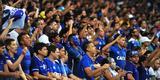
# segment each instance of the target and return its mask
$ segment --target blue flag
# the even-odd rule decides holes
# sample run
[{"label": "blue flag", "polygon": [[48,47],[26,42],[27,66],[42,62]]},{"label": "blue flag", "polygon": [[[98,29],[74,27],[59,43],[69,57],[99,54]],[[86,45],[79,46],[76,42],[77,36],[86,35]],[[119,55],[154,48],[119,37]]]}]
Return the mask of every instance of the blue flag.
[{"label": "blue flag", "polygon": [[12,28],[22,28],[20,29],[24,28],[25,20],[27,16],[25,13],[26,10],[24,9],[15,8],[10,6],[5,5],[5,7],[3,11],[2,23],[3,25],[2,24],[2,29],[5,29],[7,26],[8,25],[8,21],[10,18],[14,18],[13,23],[11,27]]}]

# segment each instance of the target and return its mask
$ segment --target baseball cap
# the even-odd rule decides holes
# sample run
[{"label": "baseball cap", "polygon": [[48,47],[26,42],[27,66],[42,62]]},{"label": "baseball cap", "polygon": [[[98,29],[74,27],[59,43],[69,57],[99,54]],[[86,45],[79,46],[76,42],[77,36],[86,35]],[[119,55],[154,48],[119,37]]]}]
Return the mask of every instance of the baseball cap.
[{"label": "baseball cap", "polygon": [[141,37],[140,40],[141,43],[148,42],[152,41],[147,37]]},{"label": "baseball cap", "polygon": [[139,55],[139,52],[137,51],[132,50],[134,51],[127,51],[127,57],[132,57],[138,55]]},{"label": "baseball cap", "polygon": [[41,37],[40,35],[40,39],[39,37],[38,41],[43,43],[48,44],[50,43],[49,40],[48,36],[47,36],[43,34]]},{"label": "baseball cap", "polygon": [[64,11],[66,9],[62,6],[60,6],[60,8],[59,6],[57,10],[62,11]]},{"label": "baseball cap", "polygon": [[40,12],[40,17],[44,19],[46,18],[45,13],[45,11],[41,11],[43,12]]}]

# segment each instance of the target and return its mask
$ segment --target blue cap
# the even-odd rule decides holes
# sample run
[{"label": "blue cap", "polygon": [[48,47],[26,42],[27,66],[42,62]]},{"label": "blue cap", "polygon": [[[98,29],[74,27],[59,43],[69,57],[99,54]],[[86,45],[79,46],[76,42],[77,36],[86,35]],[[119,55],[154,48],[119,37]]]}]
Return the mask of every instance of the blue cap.
[{"label": "blue cap", "polygon": [[66,9],[62,6],[61,6],[57,8],[59,9],[57,10],[63,11]]},{"label": "blue cap", "polygon": [[139,53],[138,51],[128,51],[127,54],[128,57],[132,57],[140,54]]}]

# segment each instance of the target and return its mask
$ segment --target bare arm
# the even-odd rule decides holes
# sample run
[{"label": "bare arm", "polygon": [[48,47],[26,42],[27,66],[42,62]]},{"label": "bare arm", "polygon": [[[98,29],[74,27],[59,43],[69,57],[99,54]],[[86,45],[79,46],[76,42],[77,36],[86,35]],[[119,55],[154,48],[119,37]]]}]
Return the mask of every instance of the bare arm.
[{"label": "bare arm", "polygon": [[50,73],[50,75],[54,78],[59,79],[57,80],[61,80],[63,78],[61,76],[56,74],[57,73]]},{"label": "bare arm", "polygon": [[50,80],[50,77],[39,74],[39,72],[33,72],[33,75],[39,79],[46,80]]},{"label": "bare arm", "polygon": [[24,55],[20,55],[18,59],[15,63],[13,63],[9,60],[7,60],[8,67],[13,70],[16,70],[14,69],[18,68],[19,65],[23,59]]},{"label": "bare arm", "polygon": [[0,36],[1,41],[2,40],[5,40],[6,38],[6,36],[9,31],[9,30],[11,27],[13,23],[13,19],[15,18],[11,18],[9,21],[8,25],[5,29]]},{"label": "bare arm", "polygon": [[28,4],[28,0],[26,0],[23,8],[27,9]]},{"label": "bare arm", "polygon": [[127,79],[130,80],[135,80],[132,74],[127,74]]},{"label": "bare arm", "polygon": [[0,76],[5,77],[17,77],[15,76],[19,73],[15,72],[0,72]]},{"label": "bare arm", "polygon": [[158,47],[156,50],[151,53],[151,54],[147,59],[147,61],[149,61],[154,58],[158,51]]},{"label": "bare arm", "polygon": [[38,18],[39,10],[39,8],[36,8],[36,12],[35,13],[34,18]]},{"label": "bare arm", "polygon": [[74,80],[83,80],[79,78],[73,74],[71,74],[68,76]]},{"label": "bare arm", "polygon": [[[147,59],[148,63],[147,65],[152,66],[152,65],[156,59],[157,58],[160,56],[160,49],[157,49],[157,52],[153,54],[155,55],[149,60],[148,61]],[[151,55],[152,57],[152,52]],[[150,59],[150,56],[149,57]]]},{"label": "bare arm", "polygon": [[55,3],[55,6],[59,6],[60,5],[64,2],[64,0],[60,0],[56,5]]},{"label": "bare arm", "polygon": [[118,36],[115,40],[110,43],[109,43],[102,48],[103,51],[107,49],[114,44],[119,40],[121,36]]},{"label": "bare arm", "polygon": [[101,72],[109,67],[109,65],[107,64],[103,65],[102,67],[98,68],[97,69],[92,71],[90,67],[87,67],[84,69],[86,74],[90,77],[95,76],[95,77],[100,76],[96,74],[100,72]]},{"label": "bare arm", "polygon": [[17,72],[10,72],[9,73],[7,64],[4,64],[4,72],[0,72],[0,76],[7,77],[18,77],[16,78],[20,77],[19,73]]},{"label": "bare arm", "polygon": [[12,7],[14,7],[19,4],[19,2],[22,0],[19,0],[13,4],[12,3]]},{"label": "bare arm", "polygon": [[72,20],[70,20],[69,23],[69,30],[68,35],[72,34],[72,29],[74,21]]},{"label": "bare arm", "polygon": [[68,7],[63,11],[62,15],[64,15],[70,11],[70,10],[74,10],[75,6],[73,5],[72,5]]},{"label": "bare arm", "polygon": [[103,76],[109,80],[117,80],[113,78],[111,73],[107,70],[105,70],[103,75],[105,75]]},{"label": "bare arm", "polygon": [[21,65],[19,63],[19,70],[21,74],[20,75],[23,80],[27,80],[27,79],[24,72],[23,71]]},{"label": "bare arm", "polygon": [[13,70],[15,70],[19,65],[23,59],[26,53],[27,49],[28,48],[24,48],[21,55],[19,57],[16,61],[16,62],[13,63],[9,60],[6,61],[9,68]]}]

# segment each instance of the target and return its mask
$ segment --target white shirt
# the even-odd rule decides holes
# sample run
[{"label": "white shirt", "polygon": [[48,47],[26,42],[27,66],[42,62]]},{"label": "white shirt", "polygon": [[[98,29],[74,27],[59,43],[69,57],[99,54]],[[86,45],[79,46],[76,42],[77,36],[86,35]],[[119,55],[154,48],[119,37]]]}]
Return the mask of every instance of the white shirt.
[{"label": "white shirt", "polygon": [[160,78],[160,67],[159,69],[155,71],[155,74],[156,78]]}]

